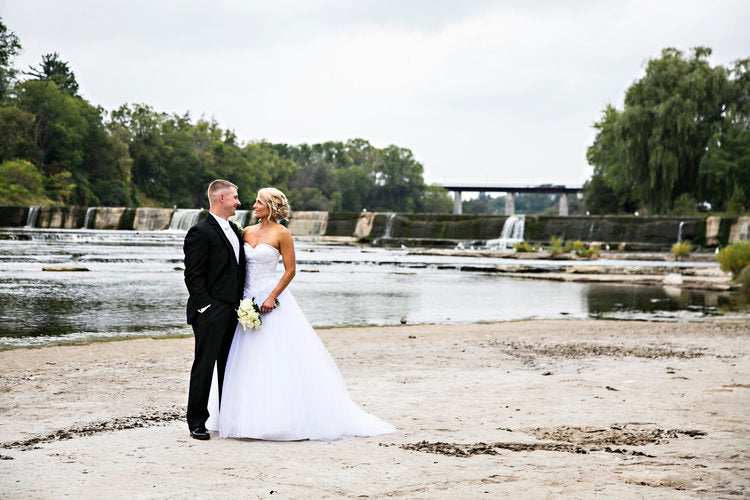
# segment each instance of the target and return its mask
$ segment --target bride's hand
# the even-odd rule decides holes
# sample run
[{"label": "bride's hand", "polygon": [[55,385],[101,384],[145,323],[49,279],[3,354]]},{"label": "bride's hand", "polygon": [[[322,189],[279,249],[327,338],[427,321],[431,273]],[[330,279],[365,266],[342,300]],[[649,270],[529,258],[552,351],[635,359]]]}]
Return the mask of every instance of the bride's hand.
[{"label": "bride's hand", "polygon": [[263,303],[261,306],[261,313],[265,314],[270,312],[275,308],[275,304],[276,300],[269,296]]}]

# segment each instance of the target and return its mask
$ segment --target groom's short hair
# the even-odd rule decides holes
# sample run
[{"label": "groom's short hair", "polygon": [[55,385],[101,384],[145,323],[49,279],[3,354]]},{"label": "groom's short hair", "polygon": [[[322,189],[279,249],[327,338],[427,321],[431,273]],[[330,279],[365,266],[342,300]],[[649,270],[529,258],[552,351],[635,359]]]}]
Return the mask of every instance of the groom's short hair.
[{"label": "groom's short hair", "polygon": [[209,203],[213,203],[217,195],[222,191],[226,189],[231,188],[238,189],[236,185],[228,181],[221,179],[216,179],[209,184],[207,192]]}]

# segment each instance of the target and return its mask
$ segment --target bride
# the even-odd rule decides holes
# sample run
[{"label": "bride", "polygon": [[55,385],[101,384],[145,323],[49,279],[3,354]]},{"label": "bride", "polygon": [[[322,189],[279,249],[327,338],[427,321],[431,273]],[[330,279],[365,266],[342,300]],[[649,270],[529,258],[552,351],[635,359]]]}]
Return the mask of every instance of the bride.
[{"label": "bride", "polygon": [[[226,365],[220,408],[217,377],[215,372],[209,400],[210,417],[206,424],[207,429],[219,432],[220,436],[277,440],[333,440],[348,436],[374,436],[395,432],[395,427],[364,411],[351,400],[342,377],[334,361],[306,319],[287,287],[295,275],[295,254],[293,240],[289,231],[276,221],[288,218],[291,209],[283,192],[273,188],[263,188],[259,192],[253,207],[258,224],[244,229],[243,234],[247,265],[247,272],[243,298],[253,298],[261,308],[262,324],[259,328],[245,331],[241,324],[237,325]],[[285,271],[279,280],[275,272],[280,255]]]}]

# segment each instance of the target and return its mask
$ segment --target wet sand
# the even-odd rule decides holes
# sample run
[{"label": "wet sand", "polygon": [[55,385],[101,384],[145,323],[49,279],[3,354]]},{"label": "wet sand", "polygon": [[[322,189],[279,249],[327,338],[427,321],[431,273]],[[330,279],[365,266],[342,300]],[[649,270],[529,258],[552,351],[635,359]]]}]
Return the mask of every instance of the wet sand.
[{"label": "wet sand", "polygon": [[577,320],[541,320],[472,325],[436,325],[318,330],[339,365],[354,400],[399,429],[396,435],[325,442],[271,442],[214,438],[204,443],[189,438],[183,418],[193,339],[146,339],[0,352],[0,498],[112,497],[159,498],[350,497],[461,498],[511,496],[583,498],[592,496],[668,498],[750,496],[750,361],[750,322],[716,320],[705,323],[671,323]]}]

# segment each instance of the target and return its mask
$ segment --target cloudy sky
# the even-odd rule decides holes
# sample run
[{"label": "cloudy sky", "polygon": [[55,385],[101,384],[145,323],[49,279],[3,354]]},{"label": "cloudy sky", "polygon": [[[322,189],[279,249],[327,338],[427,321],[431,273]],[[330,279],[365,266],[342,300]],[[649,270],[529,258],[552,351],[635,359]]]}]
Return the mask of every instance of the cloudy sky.
[{"label": "cloudy sky", "polygon": [[621,107],[625,89],[643,74],[645,63],[669,46],[686,51],[697,45],[711,46],[715,65],[750,56],[750,3],[746,0],[586,0],[568,1],[390,0],[159,1],[155,0],[0,0],[0,17],[20,38],[24,49],[15,66],[37,65],[43,54],[56,51],[72,65],[85,99],[111,110],[125,103],[146,103],[160,111],[213,118],[245,141],[262,140],[295,144],[362,137],[380,148],[392,144],[411,149],[424,168],[427,182],[529,185],[554,182],[578,187],[591,175],[584,154],[594,135],[591,126],[608,102]]}]

